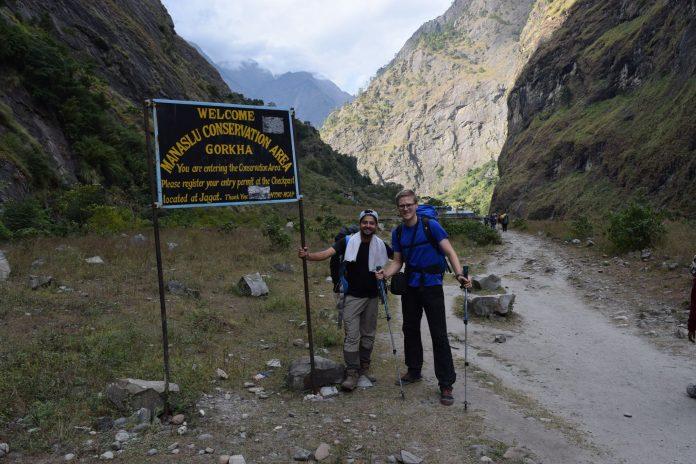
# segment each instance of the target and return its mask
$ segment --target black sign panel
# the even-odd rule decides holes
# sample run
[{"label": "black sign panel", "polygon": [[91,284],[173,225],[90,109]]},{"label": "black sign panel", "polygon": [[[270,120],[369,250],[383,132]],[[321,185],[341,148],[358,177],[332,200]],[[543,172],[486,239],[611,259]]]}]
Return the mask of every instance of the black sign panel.
[{"label": "black sign panel", "polygon": [[154,111],[158,192],[158,202],[165,208],[215,206],[296,201],[299,197],[291,115],[288,110],[266,107],[165,100],[153,100],[155,107]]}]

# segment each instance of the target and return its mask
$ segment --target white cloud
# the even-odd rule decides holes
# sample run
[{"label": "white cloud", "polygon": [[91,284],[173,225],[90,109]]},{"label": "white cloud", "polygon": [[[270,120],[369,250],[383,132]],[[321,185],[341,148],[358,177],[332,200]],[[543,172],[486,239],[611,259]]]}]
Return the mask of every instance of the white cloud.
[{"label": "white cloud", "polygon": [[354,93],[382,66],[387,63],[421,24],[442,14],[449,6],[452,0],[304,0],[162,0],[174,21],[177,32],[186,39],[196,43],[216,62],[252,59],[276,73],[301,70],[314,72],[327,77],[349,92]]}]

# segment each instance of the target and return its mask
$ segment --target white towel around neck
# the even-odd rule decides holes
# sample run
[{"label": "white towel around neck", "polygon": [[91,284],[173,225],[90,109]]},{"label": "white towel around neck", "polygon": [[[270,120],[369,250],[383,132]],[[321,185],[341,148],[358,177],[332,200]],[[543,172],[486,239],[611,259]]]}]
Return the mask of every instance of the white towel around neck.
[{"label": "white towel around neck", "polygon": [[[380,267],[384,267],[388,259],[386,245],[382,242],[384,241],[375,235],[373,235],[369,245],[368,268],[369,272],[374,272],[378,266]],[[357,256],[361,242],[361,238],[360,233],[356,233],[352,235],[348,241],[344,257],[345,262],[356,262]]]}]

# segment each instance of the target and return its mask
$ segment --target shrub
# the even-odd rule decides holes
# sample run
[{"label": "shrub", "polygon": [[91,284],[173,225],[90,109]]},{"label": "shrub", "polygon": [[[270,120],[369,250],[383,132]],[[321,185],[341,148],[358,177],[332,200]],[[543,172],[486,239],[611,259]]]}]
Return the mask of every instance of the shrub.
[{"label": "shrub", "polygon": [[450,236],[463,236],[479,245],[498,244],[502,243],[501,237],[497,231],[492,229],[477,221],[469,220],[463,220],[459,221],[451,221],[443,222],[443,226]]},{"label": "shrub", "polygon": [[24,229],[35,229],[41,231],[48,229],[50,225],[50,221],[46,212],[39,202],[33,198],[25,198],[27,199],[7,202],[2,217],[2,221],[9,230],[15,232]]},{"label": "shrub", "polygon": [[1,221],[0,223],[0,240],[10,240],[12,237],[12,233]]},{"label": "shrub", "polygon": [[83,225],[92,215],[94,206],[103,205],[106,201],[106,195],[102,187],[97,185],[81,185],[65,192],[59,202],[59,209],[66,219]]},{"label": "shrub", "polygon": [[87,223],[88,229],[99,234],[105,234],[122,232],[135,225],[133,214],[129,209],[121,207],[107,206],[96,206],[92,208],[92,214]]},{"label": "shrub", "polygon": [[586,216],[579,216],[571,222],[571,230],[576,238],[585,239],[591,237],[593,233],[593,225]]},{"label": "shrub", "polygon": [[525,219],[523,218],[516,218],[511,222],[511,227],[514,229],[523,231],[528,229],[528,225]]},{"label": "shrub", "polygon": [[339,231],[342,225],[340,220],[336,216],[328,215],[323,217],[319,216],[317,218],[318,225],[317,232],[322,240],[327,241],[331,241]]},{"label": "shrub", "polygon": [[263,222],[262,231],[263,235],[269,239],[272,248],[282,250],[288,249],[291,243],[291,238],[283,229],[283,225],[280,219],[276,215],[271,215]]},{"label": "shrub", "polygon": [[661,215],[652,209],[649,205],[638,202],[634,202],[617,213],[611,215],[609,225],[607,231],[607,237],[611,242],[616,250],[620,252],[639,250],[651,246],[660,240],[665,235],[665,228],[662,224],[661,219]]},{"label": "shrub", "polygon": [[318,346],[327,348],[342,345],[342,334],[341,332],[334,323],[319,323],[316,327],[314,336],[315,342]]}]

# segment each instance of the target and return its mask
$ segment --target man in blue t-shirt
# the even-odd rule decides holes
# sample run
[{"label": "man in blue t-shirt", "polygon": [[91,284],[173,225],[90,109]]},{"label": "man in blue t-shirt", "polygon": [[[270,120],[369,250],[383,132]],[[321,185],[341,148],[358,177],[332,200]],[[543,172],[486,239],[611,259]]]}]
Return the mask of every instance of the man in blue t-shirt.
[{"label": "man in blue t-shirt", "polygon": [[421,380],[421,370],[423,362],[423,350],[420,331],[420,325],[423,312],[425,312],[432,340],[435,372],[440,389],[440,402],[444,405],[452,405],[454,401],[452,390],[456,377],[447,333],[444,295],[442,285],[445,268],[444,255],[448,258],[458,281],[467,288],[471,288],[471,282],[462,274],[462,267],[445,231],[435,219],[429,219],[428,225],[438,249],[433,244],[426,233],[422,221],[416,213],[417,198],[413,190],[407,189],[397,193],[396,203],[402,222],[400,234],[396,228],[392,233],[393,261],[382,271],[375,274],[378,279],[387,278],[397,273],[405,262],[408,281],[408,288],[405,294],[401,296],[402,305],[405,361],[409,371],[401,377],[402,383],[409,384]]}]

